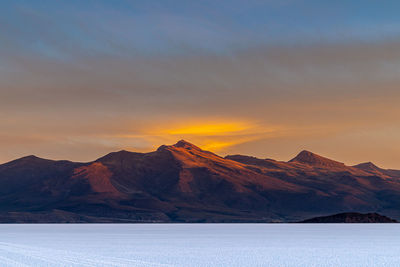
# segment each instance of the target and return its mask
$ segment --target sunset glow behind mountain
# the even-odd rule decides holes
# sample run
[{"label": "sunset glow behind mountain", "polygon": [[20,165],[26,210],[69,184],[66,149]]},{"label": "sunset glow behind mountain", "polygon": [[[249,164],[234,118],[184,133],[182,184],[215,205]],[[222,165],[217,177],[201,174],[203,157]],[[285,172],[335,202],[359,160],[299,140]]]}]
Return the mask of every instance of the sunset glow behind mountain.
[{"label": "sunset glow behind mountain", "polygon": [[296,1],[236,1],[127,1],[123,0],[107,1],[37,1],[18,0],[0,2],[0,143],[1,148],[0,163],[31,154],[47,158],[87,161],[112,151],[125,150],[146,152],[181,139],[189,140],[204,149],[224,155],[237,153],[282,160],[288,160],[304,149],[342,160],[349,165],[370,160],[385,168],[400,168],[400,74],[400,22],[398,1]]}]

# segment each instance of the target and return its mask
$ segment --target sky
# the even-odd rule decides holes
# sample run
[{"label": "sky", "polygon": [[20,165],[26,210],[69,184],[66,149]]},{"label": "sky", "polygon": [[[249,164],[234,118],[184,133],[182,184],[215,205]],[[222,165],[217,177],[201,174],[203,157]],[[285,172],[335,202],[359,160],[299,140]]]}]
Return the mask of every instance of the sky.
[{"label": "sky", "polygon": [[400,1],[370,0],[339,0],[335,1],[313,0],[213,0],[162,0],[142,1],[118,0],[108,1],[48,0],[42,1],[0,0],[0,159],[0,163],[33,154],[45,158],[90,161],[110,152],[121,150],[148,152],[163,144],[174,144],[181,138],[220,155],[241,154],[287,161],[304,149],[350,164],[371,161],[382,167],[400,169],[400,28]]}]

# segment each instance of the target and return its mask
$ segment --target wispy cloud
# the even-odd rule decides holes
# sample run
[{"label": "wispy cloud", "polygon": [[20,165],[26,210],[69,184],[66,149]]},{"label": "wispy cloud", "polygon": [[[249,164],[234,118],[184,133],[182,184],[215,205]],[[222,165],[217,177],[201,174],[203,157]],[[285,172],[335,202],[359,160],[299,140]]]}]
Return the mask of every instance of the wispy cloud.
[{"label": "wispy cloud", "polygon": [[369,1],[361,9],[355,1],[340,2],[312,1],[221,1],[174,1],[174,6],[168,1],[43,1],[19,1],[0,2],[0,128],[1,162],[27,154],[37,154],[48,157],[89,160],[113,150],[124,149],[147,151],[183,138],[219,153],[243,153],[287,159],[296,149],[307,148],[349,160],[364,159],[365,151],[377,151],[371,159],[394,167],[398,165],[397,150],[392,148],[389,156],[375,144],[388,148],[399,143],[392,137],[400,132],[396,126],[400,117],[399,99],[400,23],[397,12],[399,3],[391,2],[386,5]]}]

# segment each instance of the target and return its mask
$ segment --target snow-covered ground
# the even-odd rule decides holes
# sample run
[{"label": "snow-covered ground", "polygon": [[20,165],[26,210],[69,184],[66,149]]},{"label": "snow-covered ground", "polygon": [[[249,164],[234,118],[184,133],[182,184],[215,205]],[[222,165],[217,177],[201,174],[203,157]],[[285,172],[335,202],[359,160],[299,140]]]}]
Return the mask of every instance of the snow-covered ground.
[{"label": "snow-covered ground", "polygon": [[201,266],[400,266],[400,224],[317,224],[145,224],[71,224],[43,225],[0,225],[0,266]]}]

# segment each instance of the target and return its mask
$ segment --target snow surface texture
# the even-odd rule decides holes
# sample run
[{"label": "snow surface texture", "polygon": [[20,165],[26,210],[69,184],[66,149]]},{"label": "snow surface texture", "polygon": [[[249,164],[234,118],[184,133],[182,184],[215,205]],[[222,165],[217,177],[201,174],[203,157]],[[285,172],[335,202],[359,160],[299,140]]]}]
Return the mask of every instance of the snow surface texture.
[{"label": "snow surface texture", "polygon": [[400,224],[252,224],[101,224],[67,224],[49,225],[0,225],[0,266],[202,266],[346,266],[400,266]]}]

